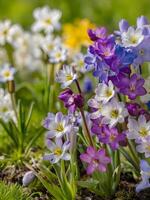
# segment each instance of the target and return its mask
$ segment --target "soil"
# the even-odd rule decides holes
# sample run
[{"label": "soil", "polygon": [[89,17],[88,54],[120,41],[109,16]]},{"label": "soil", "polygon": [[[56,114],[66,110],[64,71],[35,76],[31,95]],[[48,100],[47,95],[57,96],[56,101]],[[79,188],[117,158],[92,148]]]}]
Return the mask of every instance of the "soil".
[{"label": "soil", "polygon": [[[76,200],[150,200],[150,188],[142,191],[140,193],[136,194],[135,192],[135,188],[136,182],[133,177],[132,174],[132,173],[121,174],[121,180],[117,191],[113,197],[109,198],[103,198],[99,197],[94,194],[90,192],[86,189],[82,189],[77,196]],[[22,178],[25,173],[28,170],[26,169],[21,169],[13,167],[7,167],[9,168],[5,168],[4,170],[0,172],[0,180],[1,180],[7,183],[17,183],[21,185],[22,183]],[[48,193],[46,192],[45,188],[44,188],[40,186],[35,190],[29,191],[31,192],[35,192],[34,200],[48,200],[52,199]]]}]

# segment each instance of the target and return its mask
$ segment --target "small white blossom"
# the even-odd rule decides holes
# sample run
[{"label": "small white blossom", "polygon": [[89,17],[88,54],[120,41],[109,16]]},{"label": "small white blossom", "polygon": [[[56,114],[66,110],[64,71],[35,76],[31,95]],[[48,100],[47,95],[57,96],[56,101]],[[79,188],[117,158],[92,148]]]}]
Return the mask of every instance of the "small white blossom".
[{"label": "small white blossom", "polygon": [[5,20],[5,21],[0,22],[0,44],[2,45],[4,45],[8,42],[9,38],[8,40],[9,36],[9,33],[11,25],[11,22],[9,20]]},{"label": "small white blossom", "polygon": [[77,79],[77,74],[74,72],[72,67],[70,66],[64,65],[62,70],[59,71],[56,75],[56,81],[60,83],[61,83],[61,87],[64,88],[65,88],[72,84],[73,81]]},{"label": "small white blossom", "polygon": [[145,140],[149,135],[150,137],[150,121],[147,122],[145,117],[144,115],[140,115],[137,122],[135,119],[129,118],[128,122],[128,126],[127,124],[128,128],[127,137],[130,139],[135,139],[138,143]]},{"label": "small white blossom", "polygon": [[34,10],[33,15],[36,21],[35,22],[32,27],[32,29],[34,32],[43,31],[46,33],[48,33],[52,32],[56,29],[59,29],[60,28],[60,24],[59,21],[61,17],[61,13],[60,11],[55,9],[51,9],[47,6],[44,7],[35,9],[35,12]]},{"label": "small white blossom", "polygon": [[10,81],[14,79],[14,75],[16,71],[15,68],[11,67],[10,66],[9,64],[5,64],[0,71],[0,82],[5,82]]},{"label": "small white blossom", "polygon": [[144,38],[144,36],[142,34],[142,30],[140,29],[134,29],[133,27],[129,27],[127,32],[123,32],[121,36],[123,45],[126,47],[135,47],[141,43]]},{"label": "small white blossom", "polygon": [[109,80],[108,84],[107,84],[103,82],[104,83],[99,83],[98,86],[95,91],[96,94],[95,99],[99,101],[101,101],[105,104],[106,103],[115,95],[114,86],[111,80],[110,82]]},{"label": "small white blossom", "polygon": [[123,102],[120,102],[118,101],[114,98],[106,104],[104,104],[102,111],[102,116],[104,116],[104,119],[102,119],[106,122],[105,123],[109,124],[110,127],[114,127],[117,123],[122,123],[124,122],[124,118],[128,115],[128,113]]},{"label": "small white blossom", "polygon": [[74,66],[75,70],[81,72],[81,73],[85,73],[87,71],[85,67],[84,58],[84,54],[80,53],[78,53],[73,57],[73,61],[72,66]]},{"label": "small white blossom", "polygon": [[8,38],[7,39],[10,44],[15,47],[19,46],[17,44],[19,38],[22,37],[23,31],[21,27],[17,24],[13,25],[12,25],[9,30]]},{"label": "small white blossom", "polygon": [[63,47],[59,46],[58,47],[56,46],[49,54],[49,61],[52,63],[57,63],[64,62],[67,58],[67,49]]},{"label": "small white blossom", "polygon": [[146,158],[149,158],[150,156],[150,136],[148,136],[146,140],[141,142],[141,143],[136,146],[136,150],[140,153],[144,153]]}]

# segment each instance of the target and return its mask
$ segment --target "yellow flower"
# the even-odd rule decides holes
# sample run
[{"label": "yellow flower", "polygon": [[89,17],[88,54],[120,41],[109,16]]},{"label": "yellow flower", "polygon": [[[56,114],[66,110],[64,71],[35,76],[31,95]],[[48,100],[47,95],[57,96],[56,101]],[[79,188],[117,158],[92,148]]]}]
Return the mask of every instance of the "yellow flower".
[{"label": "yellow flower", "polygon": [[77,51],[81,49],[81,47],[86,46],[87,46],[91,43],[89,37],[87,33],[87,30],[91,28],[95,28],[95,25],[91,23],[88,19],[83,19],[79,20],[79,19],[72,23],[72,24],[70,23],[64,24],[63,29],[63,34],[64,44],[69,48],[75,51]]}]

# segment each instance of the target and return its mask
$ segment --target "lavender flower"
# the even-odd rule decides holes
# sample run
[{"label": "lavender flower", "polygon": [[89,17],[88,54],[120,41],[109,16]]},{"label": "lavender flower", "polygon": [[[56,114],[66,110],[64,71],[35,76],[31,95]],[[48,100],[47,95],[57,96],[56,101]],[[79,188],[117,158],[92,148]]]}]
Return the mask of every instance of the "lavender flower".
[{"label": "lavender flower", "polygon": [[69,123],[69,119],[66,115],[65,117],[61,112],[59,112],[55,115],[51,114],[53,113],[48,113],[48,115],[45,120],[44,119],[43,125],[47,130],[48,128],[47,137],[48,138],[55,138],[53,137],[59,138],[63,136],[64,135],[69,133],[71,129],[71,124]]},{"label": "lavender flower", "polygon": [[50,140],[47,137],[46,143],[48,148],[51,152],[50,154],[46,154],[43,158],[44,160],[48,160],[49,161],[53,164],[57,163],[58,162],[62,159],[63,160],[70,160],[70,158],[71,158],[69,153],[66,152],[68,151],[70,147],[70,143],[71,142],[67,141],[63,143],[62,139],[61,138],[57,138],[55,141],[55,143]]},{"label": "lavender flower", "polygon": [[111,162],[111,159],[108,157],[106,155],[105,149],[99,149],[97,152],[93,147],[89,146],[86,151],[87,152],[80,155],[80,159],[88,164],[87,170],[86,170],[88,175],[92,174],[93,172],[94,174],[94,171],[106,172],[107,164]]}]

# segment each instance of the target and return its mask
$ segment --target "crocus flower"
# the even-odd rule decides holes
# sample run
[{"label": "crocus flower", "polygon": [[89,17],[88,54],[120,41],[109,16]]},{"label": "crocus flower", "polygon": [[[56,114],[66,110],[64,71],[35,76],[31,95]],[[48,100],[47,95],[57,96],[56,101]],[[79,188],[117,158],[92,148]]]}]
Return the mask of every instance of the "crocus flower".
[{"label": "crocus flower", "polygon": [[0,82],[5,82],[10,81],[14,79],[14,75],[16,71],[15,68],[11,67],[9,64],[5,64],[0,71]]},{"label": "crocus flower", "polygon": [[129,25],[128,21],[124,19],[122,19],[119,23],[119,28],[121,33],[126,32],[128,31]]},{"label": "crocus flower", "polygon": [[105,149],[99,149],[98,151],[93,148],[94,147],[89,146],[86,151],[87,152],[80,155],[80,159],[88,164],[87,170],[86,170],[88,175],[89,175],[93,173],[94,173],[94,171],[106,172],[107,166],[107,164],[111,162],[111,159],[107,156],[106,155]]},{"label": "crocus flower", "polygon": [[141,175],[142,179],[140,183],[136,185],[136,192],[140,192],[140,191],[150,187],[150,180],[149,182],[150,176],[150,167],[149,163],[145,160],[141,160],[140,163]]},{"label": "crocus flower", "polygon": [[70,158],[71,158],[69,153],[66,152],[68,151],[70,147],[70,143],[69,141],[65,141],[64,144],[61,138],[57,138],[55,141],[55,143],[48,139],[46,139],[46,143],[48,148],[51,152],[50,154],[46,154],[43,158],[44,160],[48,160],[49,161],[53,164],[57,163],[58,162],[62,159],[63,160],[70,160]]},{"label": "crocus flower", "polygon": [[130,77],[131,78],[125,77],[120,80],[120,87],[119,85],[120,92],[126,95],[132,100],[136,99],[137,96],[141,96],[146,94],[146,91],[144,87],[143,88],[144,83],[144,79],[139,76],[140,75],[134,74]]},{"label": "crocus flower", "polygon": [[93,99],[89,99],[88,104],[88,105],[92,110],[93,111],[90,116],[92,118],[90,119],[95,119],[99,118],[102,114],[101,111],[102,113],[103,103],[102,102],[97,100],[94,98]]},{"label": "crocus flower", "polygon": [[77,78],[77,74],[74,72],[72,67],[70,66],[65,65],[64,64],[63,69],[60,70],[56,75],[56,81],[60,83],[61,83],[61,87],[64,88],[65,88],[72,84],[72,82],[76,80]]},{"label": "crocus flower", "polygon": [[69,123],[69,119],[66,115],[65,117],[61,112],[59,112],[55,115],[54,115],[50,113],[48,113],[48,115],[45,120],[44,119],[43,125],[47,130],[48,128],[47,134],[47,138],[55,138],[53,137],[59,138],[63,136],[64,135],[69,133],[71,129],[71,124]]},{"label": "crocus flower", "polygon": [[84,99],[82,95],[80,94],[74,94],[71,89],[68,89],[60,93],[59,98],[59,99],[63,101],[66,108],[68,108],[70,112],[75,112],[77,108],[79,108],[83,107],[84,101]]},{"label": "crocus flower", "polygon": [[148,21],[148,20],[145,16],[141,16],[137,18],[137,28],[141,28],[144,27],[144,26],[149,24]]}]

